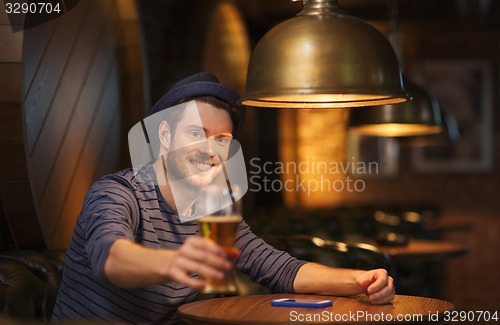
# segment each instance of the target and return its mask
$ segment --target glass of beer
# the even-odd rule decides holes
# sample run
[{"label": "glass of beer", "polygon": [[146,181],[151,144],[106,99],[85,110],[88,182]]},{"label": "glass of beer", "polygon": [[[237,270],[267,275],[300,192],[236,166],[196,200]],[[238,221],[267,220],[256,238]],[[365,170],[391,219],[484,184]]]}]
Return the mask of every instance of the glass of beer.
[{"label": "glass of beer", "polygon": [[241,219],[241,204],[239,199],[237,186],[232,187],[209,186],[200,196],[197,207],[202,216],[198,219],[200,235],[213,241],[223,247],[233,267],[224,273],[224,278],[220,280],[211,280],[201,292],[207,294],[238,294],[238,289],[236,284],[234,267],[237,256],[235,245],[238,225]]}]

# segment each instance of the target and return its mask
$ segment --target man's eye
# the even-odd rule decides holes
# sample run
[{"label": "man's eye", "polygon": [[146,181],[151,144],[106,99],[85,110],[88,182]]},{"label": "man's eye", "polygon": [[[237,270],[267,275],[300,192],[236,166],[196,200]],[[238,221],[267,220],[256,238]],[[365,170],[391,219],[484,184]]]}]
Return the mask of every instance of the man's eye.
[{"label": "man's eye", "polygon": [[196,131],[192,130],[194,131],[189,131],[190,136],[192,136],[194,138],[199,138],[201,137],[201,133],[198,131]]},{"label": "man's eye", "polygon": [[231,139],[232,138],[226,137],[218,137],[220,138],[215,138],[215,140],[219,145],[223,145],[224,146],[230,143]]}]

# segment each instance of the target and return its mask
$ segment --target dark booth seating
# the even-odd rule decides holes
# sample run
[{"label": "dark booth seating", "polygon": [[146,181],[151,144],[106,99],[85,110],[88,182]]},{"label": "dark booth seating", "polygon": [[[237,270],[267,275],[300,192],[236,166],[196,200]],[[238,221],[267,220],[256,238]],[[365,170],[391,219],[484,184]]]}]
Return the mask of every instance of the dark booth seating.
[{"label": "dark booth seating", "polygon": [[36,320],[44,322],[48,322],[52,313],[61,279],[65,253],[64,251],[45,251],[41,252],[31,251],[13,251],[11,252],[0,252],[0,319],[7,318],[22,320]]},{"label": "dark booth seating", "polygon": [[[62,275],[64,265],[65,251],[48,250],[43,252],[31,251],[20,251],[0,252],[0,324],[13,325],[33,325],[45,322],[49,322],[55,302]],[[270,293],[267,289],[250,281],[246,275],[237,271],[237,281],[239,289],[239,295],[245,295],[263,293]],[[199,295],[198,299],[211,298]],[[80,324],[88,324],[84,322]]]}]

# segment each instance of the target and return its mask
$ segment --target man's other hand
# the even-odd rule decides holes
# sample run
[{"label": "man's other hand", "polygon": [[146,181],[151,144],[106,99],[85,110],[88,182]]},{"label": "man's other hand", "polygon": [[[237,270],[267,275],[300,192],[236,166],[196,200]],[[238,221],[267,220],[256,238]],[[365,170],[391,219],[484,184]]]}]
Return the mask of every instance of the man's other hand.
[{"label": "man's other hand", "polygon": [[392,277],[390,277],[385,269],[377,269],[375,270],[365,271],[359,274],[356,278],[356,283],[361,289],[368,297],[371,303],[376,304],[384,304],[389,303],[393,299],[395,294],[394,281]]}]

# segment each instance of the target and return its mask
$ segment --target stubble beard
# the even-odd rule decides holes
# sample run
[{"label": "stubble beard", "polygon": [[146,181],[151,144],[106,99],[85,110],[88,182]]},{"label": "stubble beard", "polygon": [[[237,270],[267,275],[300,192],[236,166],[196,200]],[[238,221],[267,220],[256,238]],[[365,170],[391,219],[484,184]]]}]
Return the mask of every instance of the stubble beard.
[{"label": "stubble beard", "polygon": [[212,165],[208,170],[204,171],[196,170],[191,161],[196,160],[187,156],[181,157],[178,156],[174,157],[169,157],[165,162],[167,170],[170,175],[167,175],[169,180],[180,182],[184,185],[194,190],[199,189],[201,186],[205,186],[211,184],[221,171],[221,165]]}]

